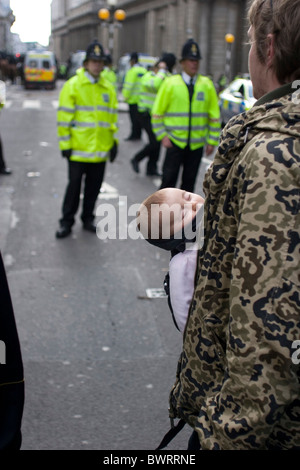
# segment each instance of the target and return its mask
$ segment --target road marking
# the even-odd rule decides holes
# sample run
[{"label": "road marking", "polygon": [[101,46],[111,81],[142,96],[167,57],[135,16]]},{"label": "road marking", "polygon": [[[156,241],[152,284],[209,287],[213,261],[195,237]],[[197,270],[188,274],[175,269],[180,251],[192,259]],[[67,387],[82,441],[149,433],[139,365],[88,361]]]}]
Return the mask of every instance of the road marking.
[{"label": "road marking", "polygon": [[26,109],[40,109],[41,107],[41,102],[38,100],[24,100],[23,104],[23,108]]},{"label": "road marking", "polygon": [[118,189],[104,182],[102,185],[98,198],[101,199],[107,199],[105,200],[112,199],[117,199],[119,196]]}]

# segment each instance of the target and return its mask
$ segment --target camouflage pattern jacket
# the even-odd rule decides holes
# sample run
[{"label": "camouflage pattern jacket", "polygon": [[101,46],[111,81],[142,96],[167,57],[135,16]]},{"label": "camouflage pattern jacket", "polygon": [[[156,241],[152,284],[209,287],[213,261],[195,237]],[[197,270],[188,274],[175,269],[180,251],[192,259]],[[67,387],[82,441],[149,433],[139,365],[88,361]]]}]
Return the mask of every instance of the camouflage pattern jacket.
[{"label": "camouflage pattern jacket", "polygon": [[292,102],[292,88],[289,84],[261,98],[250,111],[232,118],[223,131],[219,148],[212,165],[205,176],[204,187],[206,196],[204,246],[199,250],[194,294],[184,335],[182,352],[178,365],[176,381],[170,394],[170,418],[183,418],[197,433],[202,449],[240,450],[253,449],[300,449],[300,229],[300,105]]}]

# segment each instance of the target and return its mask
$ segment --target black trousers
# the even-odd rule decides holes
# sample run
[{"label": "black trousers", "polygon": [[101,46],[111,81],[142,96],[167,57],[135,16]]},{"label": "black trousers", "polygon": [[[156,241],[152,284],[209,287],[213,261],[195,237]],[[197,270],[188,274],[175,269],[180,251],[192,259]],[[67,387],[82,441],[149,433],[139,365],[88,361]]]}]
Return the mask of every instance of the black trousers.
[{"label": "black trousers", "polygon": [[3,150],[2,140],[0,136],[0,170],[2,170],[6,168],[6,164],[4,159]]},{"label": "black trousers", "polygon": [[87,163],[68,161],[68,175],[69,179],[64,198],[62,209],[62,217],[60,221],[61,226],[71,227],[75,222],[75,215],[79,208],[81,188],[83,177],[85,175],[84,190],[84,194],[82,208],[81,219],[84,224],[94,221],[94,211],[95,205],[99,194],[104,177],[106,162],[94,163]]},{"label": "black trousers", "polygon": [[149,143],[135,155],[135,159],[139,162],[145,158],[149,157],[147,165],[147,173],[150,174],[157,173],[157,163],[159,158],[160,152],[160,147],[161,145],[159,141],[157,141],[156,137],[152,129],[151,116],[149,112],[140,113],[139,111],[138,115],[139,121],[142,129],[144,129],[147,134],[149,141]]},{"label": "black trousers", "polygon": [[130,104],[129,107],[129,112],[131,123],[131,132],[129,137],[134,139],[138,139],[141,138],[142,129],[140,123],[138,113],[138,108],[137,104]]},{"label": "black trousers", "polygon": [[177,182],[181,168],[182,170],[181,183],[180,188],[193,193],[200,165],[203,153],[203,147],[192,151],[189,147],[182,149],[173,144],[172,148],[167,149],[163,166],[163,174],[161,186],[161,189],[168,187],[176,187]]}]

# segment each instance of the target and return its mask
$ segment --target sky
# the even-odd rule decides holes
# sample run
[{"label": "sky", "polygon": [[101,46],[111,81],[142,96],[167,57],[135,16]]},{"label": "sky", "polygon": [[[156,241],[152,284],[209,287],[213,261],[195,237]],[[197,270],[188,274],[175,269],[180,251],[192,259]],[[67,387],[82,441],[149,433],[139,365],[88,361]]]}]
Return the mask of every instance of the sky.
[{"label": "sky", "polygon": [[11,29],[11,32],[19,34],[20,38],[22,42],[38,42],[46,47],[49,41],[49,37],[51,33],[51,9],[50,11],[51,0],[10,0],[10,6],[16,18],[15,22]]}]

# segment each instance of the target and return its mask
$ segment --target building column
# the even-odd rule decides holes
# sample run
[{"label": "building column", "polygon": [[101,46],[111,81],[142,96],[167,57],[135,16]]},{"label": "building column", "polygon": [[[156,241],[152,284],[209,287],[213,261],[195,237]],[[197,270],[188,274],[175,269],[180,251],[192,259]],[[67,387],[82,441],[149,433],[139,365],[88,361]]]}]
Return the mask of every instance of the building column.
[{"label": "building column", "polygon": [[155,46],[155,21],[156,15],[155,10],[151,9],[153,10],[148,11],[146,15],[146,43],[148,46],[148,50],[150,55],[154,56]]},{"label": "building column", "polygon": [[200,5],[200,15],[199,34],[198,43],[200,48],[202,59],[200,62],[200,72],[203,74],[207,74],[209,70],[210,63],[209,62],[210,55],[211,35],[211,14],[213,6],[213,2],[209,1],[202,1]]},{"label": "building column", "polygon": [[183,45],[186,41],[187,40],[186,31],[186,11],[187,5],[185,0],[180,0],[178,1],[177,20],[177,34],[179,42],[179,46],[180,52]]}]

